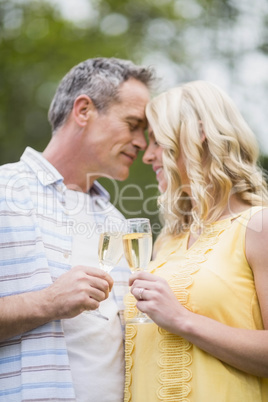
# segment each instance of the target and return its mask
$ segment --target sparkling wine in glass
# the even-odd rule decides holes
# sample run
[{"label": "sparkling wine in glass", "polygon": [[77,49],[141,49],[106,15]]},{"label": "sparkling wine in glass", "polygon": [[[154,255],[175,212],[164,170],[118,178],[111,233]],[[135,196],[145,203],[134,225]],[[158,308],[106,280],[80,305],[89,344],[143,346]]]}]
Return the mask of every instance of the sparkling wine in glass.
[{"label": "sparkling wine in glass", "polygon": [[100,234],[98,251],[99,263],[99,267],[106,272],[110,272],[112,268],[116,265],[121,258],[123,253],[122,242],[122,233],[116,232],[107,231]]},{"label": "sparkling wine in glass", "polygon": [[[122,237],[122,230],[124,225],[124,221],[120,218],[109,216],[105,219],[103,230],[104,231],[100,234],[98,248],[99,268],[103,270],[108,273],[114,268],[121,258],[123,254]],[[99,308],[95,309],[96,310],[91,310],[90,313],[95,315],[100,318],[108,320],[108,317],[101,314]]]},{"label": "sparkling wine in glass", "polygon": [[[134,218],[132,219],[126,219],[126,225],[125,232],[123,235],[123,247],[125,256],[129,266],[132,272],[144,270],[146,269],[151,259],[152,251],[152,236],[151,227],[149,219],[145,218]],[[128,321],[128,323],[146,323],[153,322],[147,315],[139,311],[137,315]]]}]

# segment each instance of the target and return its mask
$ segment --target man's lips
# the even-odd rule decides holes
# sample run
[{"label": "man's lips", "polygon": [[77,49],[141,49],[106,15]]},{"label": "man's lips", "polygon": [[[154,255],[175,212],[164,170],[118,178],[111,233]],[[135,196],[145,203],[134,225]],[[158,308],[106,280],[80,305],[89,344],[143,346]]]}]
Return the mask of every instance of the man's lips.
[{"label": "man's lips", "polygon": [[123,155],[127,157],[133,162],[134,162],[134,161],[137,157],[137,155],[133,153],[130,153],[122,152]]}]

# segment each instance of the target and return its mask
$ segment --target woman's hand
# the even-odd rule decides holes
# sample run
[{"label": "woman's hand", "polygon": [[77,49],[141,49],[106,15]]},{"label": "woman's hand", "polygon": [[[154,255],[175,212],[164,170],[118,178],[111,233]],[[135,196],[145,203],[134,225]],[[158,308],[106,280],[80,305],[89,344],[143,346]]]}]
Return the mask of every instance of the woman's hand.
[{"label": "woman's hand", "polygon": [[188,313],[188,310],[182,306],[179,302],[165,279],[149,273],[147,272],[137,272],[130,276],[129,283],[131,287],[131,292],[137,301],[137,308],[148,315],[158,326],[163,328],[170,332],[179,334],[180,323],[183,323],[186,319]]},{"label": "woman's hand", "polygon": [[131,291],[137,300],[137,306],[140,310],[148,315],[157,325],[174,334],[179,335],[186,339],[208,353],[236,368],[255,376],[268,378],[268,330],[255,330],[230,327],[212,319],[192,312],[181,305],[170,288],[168,284],[164,279],[146,272],[139,272],[132,275],[130,278]]}]

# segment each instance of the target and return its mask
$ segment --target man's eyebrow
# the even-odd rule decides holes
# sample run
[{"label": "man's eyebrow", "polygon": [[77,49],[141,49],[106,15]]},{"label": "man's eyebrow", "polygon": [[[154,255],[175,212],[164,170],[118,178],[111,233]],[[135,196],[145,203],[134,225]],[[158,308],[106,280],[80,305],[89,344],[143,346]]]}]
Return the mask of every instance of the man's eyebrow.
[{"label": "man's eyebrow", "polygon": [[147,119],[146,118],[142,119],[135,116],[127,116],[126,119],[127,121],[131,121],[130,120],[134,122],[134,121],[139,124],[144,126],[146,129],[148,125]]},{"label": "man's eyebrow", "polygon": [[138,122],[142,122],[141,123],[145,121],[146,119],[145,118],[143,119],[139,118],[135,116],[127,116],[126,119],[129,120],[134,120]]}]

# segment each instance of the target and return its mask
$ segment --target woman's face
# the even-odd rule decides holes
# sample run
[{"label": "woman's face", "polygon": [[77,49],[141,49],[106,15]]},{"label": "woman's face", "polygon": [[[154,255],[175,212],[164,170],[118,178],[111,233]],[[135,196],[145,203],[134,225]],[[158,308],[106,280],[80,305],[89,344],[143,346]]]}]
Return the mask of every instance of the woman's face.
[{"label": "woman's face", "polygon": [[163,148],[156,142],[154,134],[151,128],[149,126],[148,131],[149,142],[143,157],[143,162],[146,164],[151,164],[153,169],[156,174],[156,178],[158,182],[158,188],[161,193],[165,191],[167,187],[167,183],[165,177],[163,167],[162,156]]},{"label": "woman's face", "polygon": [[[154,134],[150,126],[148,130],[149,143],[143,157],[143,162],[146,164],[151,164],[153,169],[156,174],[156,178],[158,182],[158,188],[161,193],[165,192],[167,187],[167,183],[164,172],[162,158],[163,148],[156,142]],[[181,180],[181,184],[183,188],[183,191],[189,194],[191,193],[189,184],[189,180],[187,174],[185,164],[185,157],[181,152],[179,157],[177,161],[178,171],[180,175]]]}]

